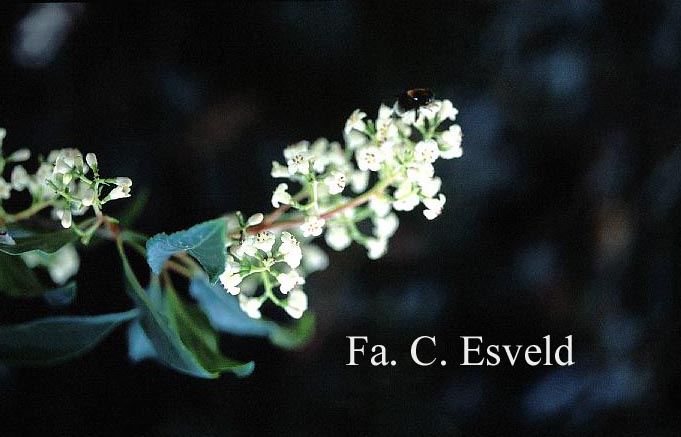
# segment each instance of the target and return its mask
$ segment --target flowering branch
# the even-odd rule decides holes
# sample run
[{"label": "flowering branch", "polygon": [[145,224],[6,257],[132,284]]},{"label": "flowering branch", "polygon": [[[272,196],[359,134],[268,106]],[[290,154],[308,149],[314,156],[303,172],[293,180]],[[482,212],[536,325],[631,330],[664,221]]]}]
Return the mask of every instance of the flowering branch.
[{"label": "flowering branch", "polygon": [[[288,183],[280,183],[273,192],[271,202],[275,210],[266,216],[255,214],[246,221],[240,213],[233,216],[228,224],[230,253],[225,271],[219,278],[227,291],[238,296],[244,311],[253,317],[260,318],[260,307],[268,300],[285,309],[294,317],[299,317],[307,306],[307,298],[301,289],[307,270],[300,266],[302,255],[301,243],[308,248],[310,241],[324,233],[327,244],[335,250],[342,250],[354,241],[366,247],[370,258],[379,258],[386,252],[388,240],[396,231],[399,221],[393,211],[410,211],[420,203],[425,206],[424,215],[430,220],[439,216],[446,199],[440,194],[441,180],[434,175],[433,163],[439,158],[449,159],[461,156],[461,128],[451,123],[447,130],[438,130],[443,123],[455,119],[457,111],[448,100],[436,101],[409,111],[398,111],[382,105],[375,121],[365,119],[367,115],[357,109],[347,121],[344,132],[346,146],[321,138],[312,143],[303,140],[284,149],[285,165],[273,161],[272,177],[289,179]],[[356,223],[370,219],[375,228],[372,236],[364,235]],[[296,308],[292,311],[280,297],[295,291]],[[344,194],[348,182],[356,197],[348,197]],[[300,187],[296,194],[289,193],[289,183]],[[291,262],[286,262],[283,255],[296,253]],[[367,190],[370,178],[376,178],[374,186]],[[278,249],[274,249],[279,234],[281,242]],[[257,291],[260,283],[265,291],[260,295]],[[279,295],[272,291],[279,285]],[[240,284],[248,279],[245,287]]]},{"label": "flowering branch", "polygon": [[[435,161],[461,157],[462,128],[453,123],[458,112],[448,100],[434,100],[430,97],[409,109],[381,105],[376,120],[369,120],[366,113],[355,109],[343,128],[343,143],[319,139],[313,142],[302,141],[284,148],[284,163],[273,162],[271,176],[285,181],[276,186],[270,200],[274,210],[268,214],[257,213],[247,217],[238,211],[171,235],[159,234],[151,238],[120,226],[118,220],[102,212],[108,202],[130,197],[132,182],[128,177],[101,177],[97,156],[74,149],[55,150],[39,161],[35,173],[30,173],[20,164],[30,159],[30,151],[22,148],[6,156],[1,152],[5,131],[0,129],[0,252],[21,257],[19,268],[45,267],[56,285],[63,285],[77,273],[80,262],[73,241],[77,239],[88,245],[93,235],[116,242],[131,293],[145,322],[142,332],[165,354],[158,357],[170,366],[195,376],[212,377],[227,369],[236,372],[252,370],[252,366],[224,358],[217,351],[214,330],[205,325],[216,309],[205,305],[206,295],[196,296],[204,313],[186,305],[176,294],[171,273],[189,279],[191,293],[220,283],[219,299],[237,296],[239,315],[230,314],[229,328],[238,320],[253,332],[269,332],[276,323],[260,321],[267,302],[282,309],[294,319],[301,319],[308,308],[308,296],[303,290],[307,275],[328,265],[328,257],[313,241],[322,235],[330,249],[341,251],[354,242],[365,247],[371,260],[385,255],[389,240],[400,226],[396,212],[411,211],[422,203],[424,216],[431,221],[441,214],[446,198],[440,191],[442,180],[435,175]],[[65,229],[55,236],[27,235],[20,225],[50,207],[52,220]],[[146,258],[152,273],[148,290],[143,289],[127,261],[124,245]],[[4,202],[19,191],[28,191],[32,203],[18,212],[6,212]],[[112,315],[112,320],[129,320],[137,314],[130,312]],[[8,165],[12,168],[9,182],[2,177]],[[190,339],[200,343],[191,347],[183,343]],[[207,362],[200,361],[207,353],[212,354]],[[91,210],[95,216],[81,220]],[[227,305],[223,300],[212,305]],[[273,338],[282,338],[281,330]],[[0,257],[0,271],[5,268]],[[29,268],[24,274],[34,275]]]}]

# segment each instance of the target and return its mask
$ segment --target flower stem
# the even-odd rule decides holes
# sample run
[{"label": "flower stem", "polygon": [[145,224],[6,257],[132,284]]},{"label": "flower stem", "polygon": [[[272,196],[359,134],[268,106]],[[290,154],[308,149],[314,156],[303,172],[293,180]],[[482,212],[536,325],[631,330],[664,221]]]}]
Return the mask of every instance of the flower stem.
[{"label": "flower stem", "polygon": [[47,207],[54,205],[54,201],[43,202],[37,203],[26,209],[17,213],[13,214],[7,215],[4,220],[7,223],[14,223],[31,217]]},{"label": "flower stem", "polygon": [[[392,182],[392,178],[389,178],[384,181],[377,184],[370,190],[355,198],[325,212],[320,215],[321,218],[327,220],[347,210],[353,209],[366,203],[374,197],[382,193]],[[304,223],[304,218],[291,220],[273,221],[266,219],[259,225],[247,229],[248,234],[255,234],[262,231],[269,230],[286,230]]]}]

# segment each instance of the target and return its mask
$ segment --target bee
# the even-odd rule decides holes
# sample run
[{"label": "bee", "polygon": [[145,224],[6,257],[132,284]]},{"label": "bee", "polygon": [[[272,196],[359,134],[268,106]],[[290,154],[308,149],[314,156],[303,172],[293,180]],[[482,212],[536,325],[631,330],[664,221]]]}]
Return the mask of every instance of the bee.
[{"label": "bee", "polygon": [[425,106],[433,102],[434,96],[432,91],[427,88],[414,88],[408,90],[399,96],[395,104],[394,108],[395,114],[402,116],[405,112]]}]

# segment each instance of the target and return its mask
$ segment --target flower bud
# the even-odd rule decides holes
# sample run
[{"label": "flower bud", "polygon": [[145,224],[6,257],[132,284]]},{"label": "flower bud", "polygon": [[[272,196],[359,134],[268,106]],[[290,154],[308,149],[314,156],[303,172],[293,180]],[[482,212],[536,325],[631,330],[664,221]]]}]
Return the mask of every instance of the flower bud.
[{"label": "flower bud", "polygon": [[74,167],[78,169],[83,169],[84,165],[84,163],[82,155],[76,155],[74,158]]},{"label": "flower bud", "polygon": [[7,162],[21,162],[26,161],[30,158],[31,154],[29,149],[25,148],[23,148],[14,152],[7,157]]},{"label": "flower bud", "polygon": [[12,170],[11,175],[11,183],[13,188],[17,191],[21,191],[25,189],[28,185],[30,183],[30,179],[28,174],[24,167],[20,165],[16,165]]},{"label": "flower bud", "polygon": [[67,229],[71,227],[72,223],[72,215],[70,210],[64,210],[61,215],[61,226]]},{"label": "flower bud", "polygon": [[98,161],[96,155],[93,153],[88,153],[85,158],[87,163],[92,169],[96,171],[98,167]]},{"label": "flower bud", "polygon": [[119,186],[115,188],[110,192],[108,197],[112,200],[113,200],[130,197],[130,187],[128,186]]},{"label": "flower bud", "polygon": [[115,184],[120,187],[128,187],[128,188],[132,186],[132,181],[130,178],[126,177],[117,177],[116,180]]},{"label": "flower bud", "polygon": [[90,188],[85,191],[85,193],[82,199],[82,205],[88,207],[93,205],[95,197],[95,191]]},{"label": "flower bud", "polygon": [[59,155],[56,159],[56,160],[54,164],[54,173],[57,174],[65,174],[71,171],[72,169],[67,163],[63,157]]},{"label": "flower bud", "polygon": [[290,292],[289,296],[286,302],[285,311],[292,317],[296,319],[300,319],[308,307],[308,299],[306,294],[302,290],[298,289],[294,289],[294,290]]},{"label": "flower bud", "polygon": [[256,213],[248,218],[247,222],[248,226],[254,226],[259,224],[263,221],[264,217],[265,216],[261,213]]}]

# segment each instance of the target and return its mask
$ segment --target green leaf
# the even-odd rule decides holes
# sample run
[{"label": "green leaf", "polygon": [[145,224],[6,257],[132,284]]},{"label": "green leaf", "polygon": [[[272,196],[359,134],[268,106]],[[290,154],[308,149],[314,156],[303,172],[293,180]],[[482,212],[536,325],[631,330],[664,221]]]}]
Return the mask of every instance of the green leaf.
[{"label": "green leaf", "polygon": [[36,233],[25,236],[18,236],[14,238],[15,245],[0,244],[0,251],[10,255],[18,255],[27,252],[34,251],[38,251],[44,254],[49,254],[55,252],[65,245],[74,241],[77,239],[77,235],[69,229],[46,233]]},{"label": "green leaf", "polygon": [[0,292],[10,297],[19,298],[40,296],[46,291],[44,286],[40,283],[35,274],[25,263],[20,257],[11,256],[4,253],[0,253]]},{"label": "green leaf", "polygon": [[312,337],[314,333],[315,321],[314,315],[308,311],[301,319],[296,321],[291,326],[283,326],[273,321],[251,318],[242,311],[236,298],[226,292],[222,287],[209,284],[204,276],[197,275],[192,278],[189,289],[191,294],[198,302],[200,307],[206,314],[212,326],[219,331],[235,335],[268,337],[271,342],[277,346],[287,349],[296,349],[305,345]]},{"label": "green leaf", "polygon": [[50,365],[60,363],[84,354],[100,342],[119,325],[136,317],[138,313],[136,309],[125,312],[94,316],[75,316],[55,317],[40,319],[21,324],[0,327],[0,361],[12,364],[25,365]]},{"label": "green leaf", "polygon": [[287,349],[297,349],[307,344],[314,334],[315,324],[315,315],[309,311],[306,311],[302,318],[296,321],[296,323],[289,327],[285,327],[277,325],[278,329],[272,331],[270,337],[270,341],[277,346]]},{"label": "green leaf", "polygon": [[164,264],[172,255],[178,252],[186,252],[197,260],[209,276],[211,283],[216,283],[220,274],[224,272],[226,261],[226,218],[220,218],[196,225],[187,230],[181,231],[168,235],[164,233],[158,234],[147,241],[147,262],[155,274],[160,274]]},{"label": "green leaf", "polygon": [[171,325],[179,334],[185,345],[189,346],[202,366],[211,373],[217,374],[227,371],[236,371],[241,375],[249,374],[253,371],[254,365],[241,363],[223,356],[219,349],[218,335],[210,325],[204,313],[195,305],[187,304],[171,289],[166,289],[164,295]]},{"label": "green leaf", "polygon": [[172,289],[161,290],[156,277],[152,281],[148,292],[142,288],[132,270],[120,242],[118,246],[127,280],[132,289],[131,295],[141,309],[140,323],[144,334],[153,348],[156,359],[176,370],[193,376],[205,378],[217,378],[222,372],[231,371],[242,377],[249,374],[255,369],[253,362],[243,363],[224,357],[219,350],[217,334],[210,325],[205,315],[195,306],[183,302]]}]

